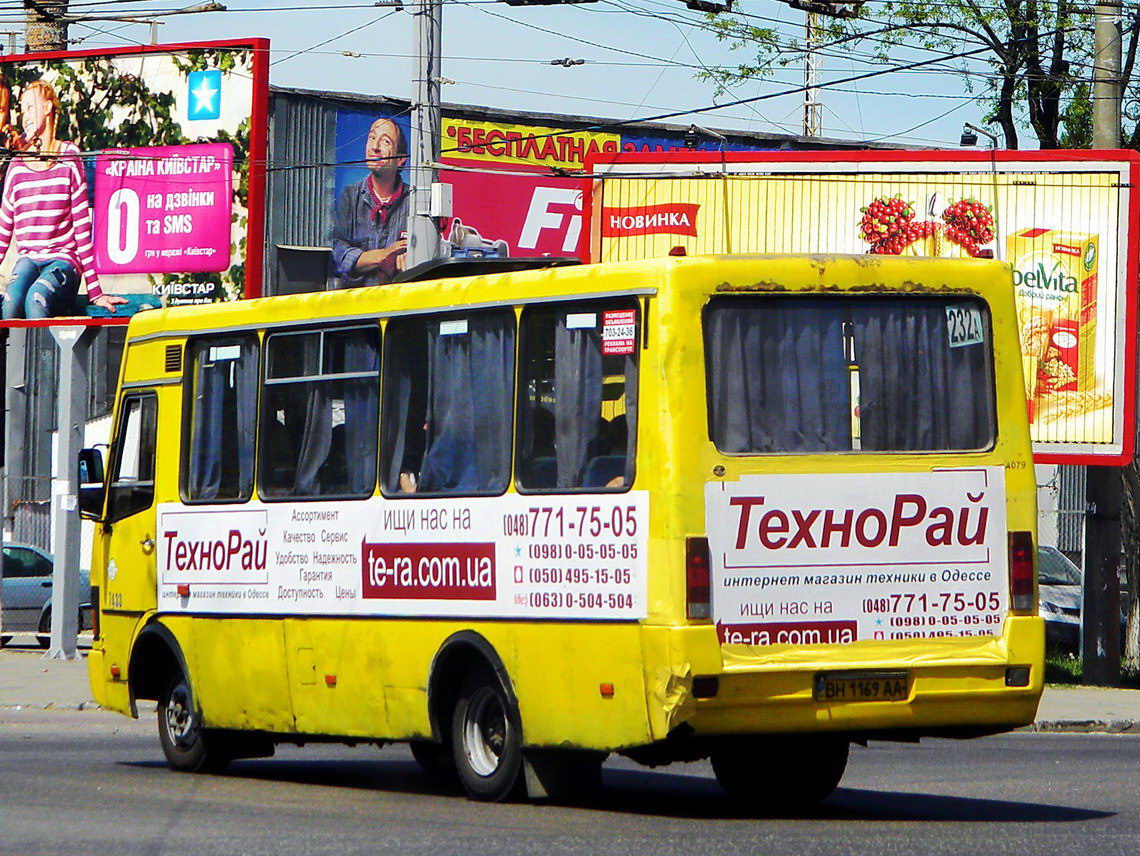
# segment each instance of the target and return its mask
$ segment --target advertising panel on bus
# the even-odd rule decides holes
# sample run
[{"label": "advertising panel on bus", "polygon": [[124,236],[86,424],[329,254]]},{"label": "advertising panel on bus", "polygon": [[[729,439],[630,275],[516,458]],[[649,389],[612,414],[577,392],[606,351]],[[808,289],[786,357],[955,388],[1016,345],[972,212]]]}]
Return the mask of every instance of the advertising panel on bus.
[{"label": "advertising panel on bus", "polygon": [[1138,161],[1126,152],[1052,152],[1047,160],[1034,153],[799,153],[729,154],[724,157],[680,154],[596,159],[586,247],[591,261],[612,261],[665,256],[678,245],[690,253],[838,253],[1000,259],[1011,265],[1035,460],[1053,463],[1109,463],[1129,460],[1132,447],[1136,262],[1133,230],[1138,200],[1130,193]]},{"label": "advertising panel on bus", "polygon": [[1008,607],[1004,472],[999,466],[906,473],[845,473],[745,476],[734,482],[710,482],[706,487],[706,516],[711,550],[714,616],[721,644],[759,645],[845,643],[867,640],[999,635]]},{"label": "advertising panel on bus", "polygon": [[[268,44],[264,39],[240,40],[14,56],[0,61],[0,132],[8,149],[0,214],[1,273],[10,286],[6,317],[52,317],[81,313],[123,316],[144,308],[228,300],[260,295]],[[39,299],[33,283],[47,271],[57,284]],[[65,192],[44,195],[47,185]]]},{"label": "advertising panel on bus", "polygon": [[623,494],[570,497],[505,495],[487,499],[427,499],[409,503],[388,503],[378,497],[361,502],[249,503],[239,509],[195,508],[175,503],[158,505],[157,583],[159,609],[202,613],[528,617],[607,620],[644,618],[647,610],[648,497],[643,490]]}]

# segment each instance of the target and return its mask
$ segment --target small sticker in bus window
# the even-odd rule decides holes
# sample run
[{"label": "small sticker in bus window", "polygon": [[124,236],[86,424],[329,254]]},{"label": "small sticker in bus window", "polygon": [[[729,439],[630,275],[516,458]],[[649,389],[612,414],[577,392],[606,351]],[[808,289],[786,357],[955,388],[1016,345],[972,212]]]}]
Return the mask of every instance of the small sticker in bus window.
[{"label": "small sticker in bus window", "polygon": [[236,344],[227,346],[211,346],[208,353],[209,360],[212,362],[235,360],[239,359],[241,355],[241,346]]},{"label": "small sticker in bus window", "polygon": [[597,318],[596,313],[574,313],[566,315],[566,329],[592,329],[596,327],[597,323]]},{"label": "small sticker in bus window", "polygon": [[439,328],[439,335],[443,336],[454,335],[465,335],[468,331],[468,323],[467,319],[457,319],[459,320],[441,321]]},{"label": "small sticker in bus window", "polygon": [[633,353],[635,349],[636,337],[636,312],[631,309],[621,311],[608,311],[604,313],[602,334],[603,346],[603,354],[610,354],[623,355]]},{"label": "small sticker in bus window", "polygon": [[964,303],[946,305],[947,331],[950,348],[983,343],[984,335],[981,313],[976,306]]}]

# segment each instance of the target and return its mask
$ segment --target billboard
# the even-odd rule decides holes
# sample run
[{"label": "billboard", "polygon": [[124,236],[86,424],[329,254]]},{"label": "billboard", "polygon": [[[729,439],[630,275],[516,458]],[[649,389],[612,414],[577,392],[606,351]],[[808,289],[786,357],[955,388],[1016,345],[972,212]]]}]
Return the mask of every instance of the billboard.
[{"label": "billboard", "polygon": [[1054,463],[1107,463],[1130,459],[1132,447],[1136,259],[1131,224],[1136,222],[1138,200],[1130,193],[1137,162],[1127,153],[1008,153],[984,154],[885,152],[844,153],[728,155],[725,160],[683,156],[630,158],[595,165],[588,242],[590,260],[609,261],[665,256],[676,245],[691,253],[836,253],[995,258],[1011,264],[1035,460]]},{"label": "billboard", "polygon": [[[583,169],[588,157],[626,153],[661,153],[684,150],[683,135],[658,132],[654,137],[493,121],[476,117],[444,116],[442,123],[441,163],[457,168],[440,170],[440,181],[452,185],[454,217],[443,225],[446,252],[516,256],[578,256],[582,231],[582,188],[580,179],[556,173]],[[337,111],[335,130],[333,272],[342,286],[388,283],[402,267],[401,254],[406,231],[406,208],[402,204],[408,180],[405,152],[411,123],[406,112],[343,108]],[[370,180],[371,165],[379,169],[383,164],[377,148],[386,129],[394,129],[400,181],[394,181],[393,169]],[[714,148],[712,141],[701,140],[701,148]]]},{"label": "billboard", "polygon": [[0,63],[0,133],[7,151],[0,214],[0,274],[6,282],[5,318],[83,314],[121,316],[145,308],[236,299],[260,295],[267,104],[267,40],[248,40],[12,56]]}]

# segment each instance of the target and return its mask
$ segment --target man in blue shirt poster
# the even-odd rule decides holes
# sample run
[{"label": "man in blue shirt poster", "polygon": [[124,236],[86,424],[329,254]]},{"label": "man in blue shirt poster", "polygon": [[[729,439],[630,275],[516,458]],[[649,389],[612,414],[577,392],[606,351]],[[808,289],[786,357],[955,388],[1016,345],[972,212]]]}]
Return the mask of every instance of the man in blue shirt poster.
[{"label": "man in blue shirt poster", "polygon": [[407,160],[407,145],[403,132],[391,119],[381,118],[372,123],[365,145],[365,162],[369,170],[368,176],[345,187],[336,206],[332,247],[334,272],[344,286],[375,285],[389,283],[405,266],[409,193],[400,174]]}]

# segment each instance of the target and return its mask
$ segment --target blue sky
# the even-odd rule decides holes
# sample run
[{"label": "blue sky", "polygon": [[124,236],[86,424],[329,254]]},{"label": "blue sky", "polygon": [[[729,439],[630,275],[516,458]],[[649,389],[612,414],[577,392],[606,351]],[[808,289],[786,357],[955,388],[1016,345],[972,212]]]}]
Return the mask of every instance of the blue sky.
[{"label": "blue sky", "polygon": [[[803,94],[778,95],[781,91],[803,85],[803,61],[797,57],[766,80],[749,82],[716,99],[713,85],[694,78],[700,68],[742,60],[701,27],[705,17],[674,0],[603,0],[583,5],[515,7],[491,0],[449,1],[444,6],[442,76],[455,82],[443,86],[443,98],[450,102],[624,119],[647,116],[762,95],[779,96],[672,122],[696,121],[707,126],[800,133]],[[159,36],[162,42],[253,36],[269,37],[272,44],[271,82],[278,85],[409,97],[412,66],[412,14],[352,0],[332,0],[322,9],[302,0],[225,0],[228,11],[164,17]],[[957,147],[963,121],[979,122],[982,112],[965,90],[965,78],[946,66],[886,75],[822,91],[824,136],[862,140],[882,139],[900,144]],[[150,38],[147,25],[95,22],[73,25],[70,33],[78,48],[135,43]],[[883,68],[871,59],[869,46],[827,50],[821,65],[821,79],[826,82]],[[804,14],[774,0],[740,0],[735,8],[796,36],[803,33]],[[139,15],[179,7],[154,0],[73,0],[73,12],[111,11]],[[896,65],[935,57],[931,52],[903,48],[891,58]],[[551,59],[586,60],[570,67],[550,66]],[[986,65],[973,60],[970,67],[984,73]]]}]

